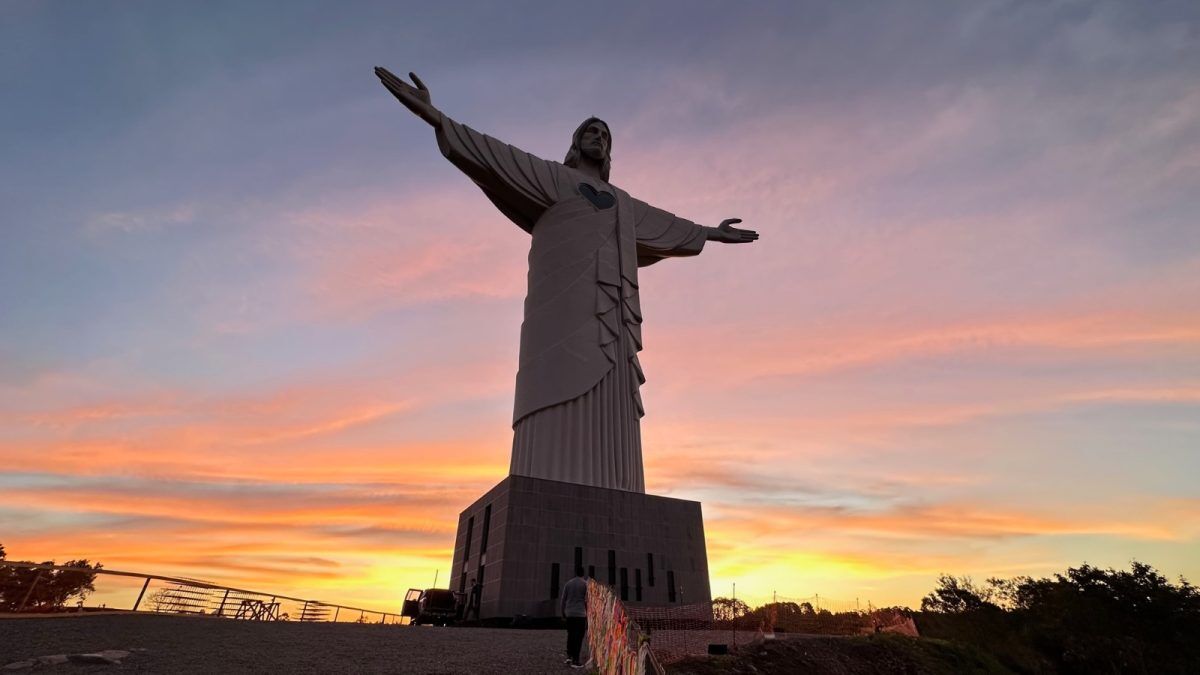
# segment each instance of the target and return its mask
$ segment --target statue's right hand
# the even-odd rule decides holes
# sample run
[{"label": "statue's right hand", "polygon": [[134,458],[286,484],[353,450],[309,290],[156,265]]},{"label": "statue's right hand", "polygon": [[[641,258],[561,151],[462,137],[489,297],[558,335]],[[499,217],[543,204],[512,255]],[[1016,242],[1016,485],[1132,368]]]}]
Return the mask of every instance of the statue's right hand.
[{"label": "statue's right hand", "polygon": [[433,124],[436,117],[429,90],[415,73],[410,72],[409,75],[415,86],[409,84],[383,67],[377,67],[373,70],[381,82],[398,100],[416,114]]}]

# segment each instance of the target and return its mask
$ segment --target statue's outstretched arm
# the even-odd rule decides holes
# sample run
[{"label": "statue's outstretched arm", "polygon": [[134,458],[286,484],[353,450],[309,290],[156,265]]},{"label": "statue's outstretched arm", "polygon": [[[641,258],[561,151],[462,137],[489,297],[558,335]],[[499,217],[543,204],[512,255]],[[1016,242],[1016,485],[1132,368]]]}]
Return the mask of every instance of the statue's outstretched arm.
[{"label": "statue's outstretched arm", "polygon": [[442,153],[448,160],[474,181],[507,217],[529,233],[543,212],[561,198],[558,175],[562,167],[471,129],[446,116],[432,105],[429,90],[415,73],[409,73],[412,85],[382,67],[375,67],[375,73],[385,87],[406,107],[433,127]]},{"label": "statue's outstretched arm", "polygon": [[415,73],[410,72],[409,75],[415,86],[410,85],[383,67],[375,67],[374,71],[381,82],[405,107],[434,127],[440,126],[442,117],[441,113],[432,105],[429,90]]},{"label": "statue's outstretched arm", "polygon": [[704,226],[685,219],[636,199],[631,199],[632,206],[630,210],[637,236],[638,266],[643,267],[654,264],[666,258],[693,256],[702,252],[707,241],[716,241],[720,243],[748,243],[756,241],[760,236],[755,231],[731,227],[735,223],[740,223],[740,219],[725,219],[718,227]]},{"label": "statue's outstretched arm", "polygon": [[732,224],[743,222],[738,218],[733,218],[722,221],[718,227],[705,227],[706,240],[717,241],[723,243],[749,243],[758,239],[759,235],[756,231],[732,227]]}]

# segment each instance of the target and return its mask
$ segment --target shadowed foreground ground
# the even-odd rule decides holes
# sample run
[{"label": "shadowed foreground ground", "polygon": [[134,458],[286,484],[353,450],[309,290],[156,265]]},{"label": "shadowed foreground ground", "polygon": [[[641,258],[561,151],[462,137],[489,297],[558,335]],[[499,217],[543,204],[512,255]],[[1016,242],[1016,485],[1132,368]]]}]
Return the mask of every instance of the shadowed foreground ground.
[{"label": "shadowed foreground ground", "polygon": [[943,641],[884,634],[878,635],[845,637],[800,635],[779,635],[778,639],[743,649],[740,655],[690,660],[674,664],[667,669],[674,675],[735,675],[800,673],[811,675],[1015,675],[993,658],[969,646]]},{"label": "shadowed foreground ground", "polygon": [[[112,650],[135,650],[118,665],[67,664],[16,673],[42,672],[237,673],[261,672],[310,673],[512,673],[529,674],[574,672],[562,663],[566,631],[418,627],[292,622],[257,623],[201,617],[108,614],[40,618],[0,619],[0,668],[9,663],[43,656]],[[942,675],[1007,675],[1011,673],[993,659],[969,647],[939,640],[913,639],[890,635],[842,638],[815,636],[781,635],[774,641],[745,648],[739,656],[695,659],[669,666],[668,672],[678,675],[724,675],[736,673],[807,673],[811,675],[891,675],[895,673]]]},{"label": "shadowed foreground ground", "polygon": [[291,622],[258,623],[199,617],[148,615],[75,615],[50,618],[0,619],[0,666],[24,659],[57,654],[145,648],[113,666],[64,665],[32,672],[61,672],[226,673],[274,671],[292,673],[576,673],[563,665],[566,631],[419,627]]}]

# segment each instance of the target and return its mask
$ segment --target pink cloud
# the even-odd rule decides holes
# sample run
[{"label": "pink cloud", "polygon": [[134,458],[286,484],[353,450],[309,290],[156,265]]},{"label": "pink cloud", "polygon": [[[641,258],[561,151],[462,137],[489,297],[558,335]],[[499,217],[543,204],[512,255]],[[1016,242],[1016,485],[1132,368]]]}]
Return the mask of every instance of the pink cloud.
[{"label": "pink cloud", "polygon": [[302,234],[292,248],[297,263],[307,269],[308,293],[318,317],[335,318],[347,314],[378,313],[421,304],[476,298],[516,298],[523,295],[527,236],[498,213],[466,178],[457,185],[357,198],[344,206],[319,208],[285,215],[290,227],[298,227]]}]

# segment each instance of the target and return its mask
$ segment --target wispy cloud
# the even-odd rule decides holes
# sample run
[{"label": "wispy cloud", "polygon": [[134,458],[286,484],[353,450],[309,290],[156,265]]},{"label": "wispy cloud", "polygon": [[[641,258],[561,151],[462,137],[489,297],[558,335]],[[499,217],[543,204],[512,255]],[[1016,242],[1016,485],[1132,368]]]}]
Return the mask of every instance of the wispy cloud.
[{"label": "wispy cloud", "polygon": [[178,206],[171,209],[143,211],[118,211],[101,213],[91,216],[84,225],[84,232],[90,235],[102,235],[108,233],[118,233],[131,234],[190,224],[196,221],[197,211],[193,206]]}]

